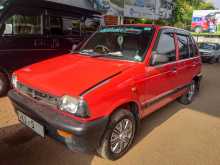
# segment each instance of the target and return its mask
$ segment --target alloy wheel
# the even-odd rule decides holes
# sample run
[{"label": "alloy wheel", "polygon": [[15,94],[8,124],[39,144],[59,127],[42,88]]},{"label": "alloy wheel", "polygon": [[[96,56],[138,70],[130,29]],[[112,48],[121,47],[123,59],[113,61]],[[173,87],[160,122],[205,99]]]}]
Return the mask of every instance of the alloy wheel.
[{"label": "alloy wheel", "polygon": [[4,86],[4,83],[2,79],[0,79],[0,91],[2,91]]},{"label": "alloy wheel", "polygon": [[110,139],[110,148],[112,153],[119,154],[123,152],[129,144],[132,139],[133,135],[133,125],[131,120],[127,119],[124,119],[117,123],[112,132]]},{"label": "alloy wheel", "polygon": [[196,87],[195,82],[193,82],[189,87],[188,95],[188,99],[191,100],[192,100],[194,95],[195,95]]}]

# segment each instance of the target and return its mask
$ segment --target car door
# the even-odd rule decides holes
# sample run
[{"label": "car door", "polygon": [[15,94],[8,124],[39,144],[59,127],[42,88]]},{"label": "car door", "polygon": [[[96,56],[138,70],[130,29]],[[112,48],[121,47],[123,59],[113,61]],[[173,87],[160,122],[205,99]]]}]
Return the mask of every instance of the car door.
[{"label": "car door", "polygon": [[198,51],[196,46],[194,43],[193,39],[187,34],[179,32],[178,31],[176,35],[178,47],[178,60],[177,64],[178,74],[178,78],[177,80],[180,86],[181,87],[182,87],[189,84],[196,75],[198,72],[199,67],[198,66],[201,62],[199,57],[198,55]]},{"label": "car door", "polygon": [[191,82],[192,78],[192,71],[193,61],[190,56],[189,41],[188,35],[178,32],[176,35],[178,46],[179,53],[178,54],[178,61],[177,65],[179,73],[178,78],[178,83],[181,85],[179,86],[183,86]]},{"label": "car door", "polygon": [[146,66],[146,78],[145,80],[144,101],[143,105],[145,110],[144,115],[146,115],[157,109],[161,106],[162,106],[173,99],[170,97],[175,89],[176,89],[178,85],[176,82],[177,75],[176,60],[177,56],[176,55],[176,51],[175,40],[173,32],[168,30],[162,30],[159,35],[157,39],[157,41],[153,49],[149,66]]}]

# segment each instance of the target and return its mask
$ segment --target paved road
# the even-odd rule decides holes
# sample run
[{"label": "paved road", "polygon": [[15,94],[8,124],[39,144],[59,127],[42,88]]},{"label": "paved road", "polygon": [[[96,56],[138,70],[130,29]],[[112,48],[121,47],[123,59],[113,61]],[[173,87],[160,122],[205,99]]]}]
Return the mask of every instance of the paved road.
[{"label": "paved road", "polygon": [[205,65],[204,70],[204,78],[200,94],[191,106],[183,106],[176,102],[170,104],[146,118],[142,123],[142,128],[134,146],[123,158],[117,161],[113,162],[105,160],[93,155],[87,155],[71,152],[65,148],[65,147],[49,138],[42,139],[27,128],[23,127],[18,123],[12,107],[7,98],[0,99],[0,165],[74,165],[109,165],[113,164],[119,165],[123,164],[130,165],[211,165],[219,165],[220,163],[220,108],[220,64],[213,65]]}]

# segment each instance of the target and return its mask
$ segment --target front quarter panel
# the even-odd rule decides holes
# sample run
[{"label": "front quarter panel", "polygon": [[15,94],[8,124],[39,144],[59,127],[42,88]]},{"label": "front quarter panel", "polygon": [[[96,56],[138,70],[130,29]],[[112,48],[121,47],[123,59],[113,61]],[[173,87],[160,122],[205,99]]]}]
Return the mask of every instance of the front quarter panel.
[{"label": "front quarter panel", "polygon": [[89,106],[91,114],[91,120],[111,115],[118,107],[129,102],[135,102],[138,106],[139,110],[140,109],[140,105],[138,95],[135,90],[137,87],[134,80],[136,75],[141,72],[142,68],[138,63],[137,66],[135,66],[121,73],[113,78],[102,85],[96,88],[95,88],[88,93],[83,96],[84,98],[87,102]]}]

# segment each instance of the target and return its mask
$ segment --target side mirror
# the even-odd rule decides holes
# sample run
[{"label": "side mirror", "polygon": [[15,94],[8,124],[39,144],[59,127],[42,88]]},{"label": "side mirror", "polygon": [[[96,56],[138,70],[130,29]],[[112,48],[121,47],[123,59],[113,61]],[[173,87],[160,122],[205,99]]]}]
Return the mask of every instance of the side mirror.
[{"label": "side mirror", "polygon": [[169,62],[169,58],[165,55],[160,54],[158,53],[154,53],[151,61],[151,65],[153,66],[161,64],[164,64]]}]

